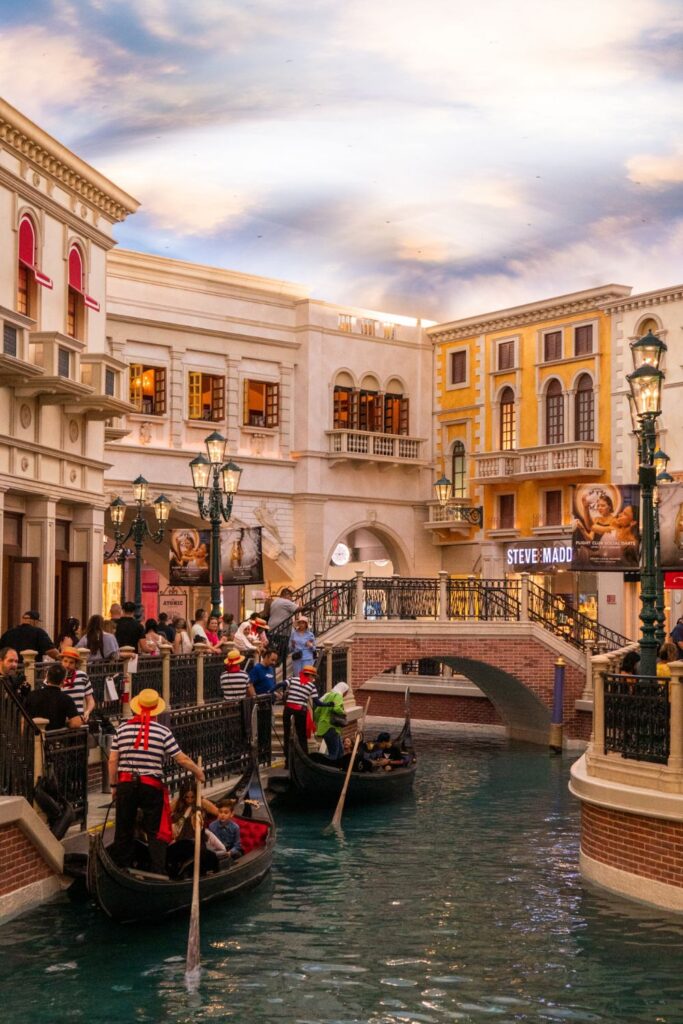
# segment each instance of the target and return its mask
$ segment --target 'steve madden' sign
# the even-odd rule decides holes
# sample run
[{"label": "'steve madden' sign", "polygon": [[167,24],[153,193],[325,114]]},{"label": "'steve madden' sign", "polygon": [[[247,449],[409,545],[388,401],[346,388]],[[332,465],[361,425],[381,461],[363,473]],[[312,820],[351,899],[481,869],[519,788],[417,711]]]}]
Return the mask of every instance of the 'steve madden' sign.
[{"label": "'steve madden' sign", "polygon": [[508,567],[514,569],[523,569],[537,567],[541,568],[562,565],[569,565],[572,560],[572,546],[565,544],[555,544],[553,545],[541,545],[508,547],[506,554],[506,562]]}]

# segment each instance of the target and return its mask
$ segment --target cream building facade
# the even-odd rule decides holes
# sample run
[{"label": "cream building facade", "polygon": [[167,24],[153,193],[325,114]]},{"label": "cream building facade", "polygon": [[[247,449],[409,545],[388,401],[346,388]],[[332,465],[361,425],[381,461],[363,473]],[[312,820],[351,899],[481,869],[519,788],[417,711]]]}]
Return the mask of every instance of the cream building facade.
[{"label": "cream building facade", "polygon": [[3,335],[0,353],[0,540],[2,544],[0,603],[0,627],[15,624],[29,607],[37,609],[48,632],[55,630],[67,614],[84,618],[100,606],[104,495],[104,422],[108,417],[128,411],[126,369],[108,350],[105,327],[106,255],[113,245],[112,228],[137,208],[137,202],[4,101],[0,100],[0,315]]},{"label": "cream building facade", "polygon": [[[120,250],[110,253],[107,266],[108,332],[112,355],[127,369],[128,396],[136,411],[107,424],[107,496],[132,497],[131,482],[141,471],[150,482],[150,495],[162,491],[174,502],[169,528],[206,526],[199,517],[188,462],[204,449],[204,438],[215,429],[227,437],[229,455],[244,469],[233,511],[233,525],[262,527],[265,580],[273,587],[302,584],[318,573],[351,575],[357,566],[383,576],[392,571],[413,575],[438,571],[440,556],[424,526],[433,474],[431,452],[431,346],[420,321],[376,314],[311,299],[302,286],[139,253]],[[148,568],[156,572],[162,589],[168,581],[168,545],[146,545],[144,553]],[[340,543],[348,550],[348,562],[340,569],[330,562]],[[190,601],[202,601],[206,595],[195,593]]]}]

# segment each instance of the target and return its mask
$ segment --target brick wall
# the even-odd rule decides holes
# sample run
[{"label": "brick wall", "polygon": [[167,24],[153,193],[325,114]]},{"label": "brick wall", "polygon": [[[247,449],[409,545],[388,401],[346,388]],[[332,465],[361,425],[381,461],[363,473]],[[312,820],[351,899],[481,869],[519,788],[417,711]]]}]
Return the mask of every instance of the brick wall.
[{"label": "brick wall", "polygon": [[[449,659],[456,671],[460,671],[486,692],[486,675],[493,670],[507,674],[511,687],[522,685],[533,693],[551,710],[552,704],[556,654],[542,644],[527,637],[506,637],[496,644],[479,638],[433,637],[418,637],[356,636],[352,650],[352,684],[355,691],[368,679],[405,661],[422,658]],[[590,714],[575,711],[574,702],[581,697],[585,684],[585,673],[569,663],[565,671],[564,706],[565,734],[571,738],[589,739],[590,733]],[[501,722],[494,708],[484,711],[481,707],[470,712],[463,710],[470,705],[480,703],[472,698],[425,697],[426,709],[430,713],[422,716],[417,707],[419,695],[410,698],[414,717],[438,717],[437,712],[447,707],[442,701],[453,702],[453,712],[447,712],[447,720]],[[486,718],[456,718],[459,707],[466,714],[497,716]],[[379,694],[373,694],[372,714],[377,714],[380,707]]]},{"label": "brick wall", "polygon": [[0,826],[0,896],[13,892],[30,884],[51,877],[54,873],[17,825],[10,824]]},{"label": "brick wall", "polygon": [[[440,695],[410,694],[411,718],[435,721],[502,725],[502,719],[493,705],[487,698]],[[374,716],[382,716],[402,718],[405,712],[404,695],[398,692],[376,691],[366,691],[372,695],[370,713]]]},{"label": "brick wall", "polygon": [[613,867],[667,884],[683,887],[683,823],[652,818],[582,803],[581,834],[581,848],[587,856]]}]

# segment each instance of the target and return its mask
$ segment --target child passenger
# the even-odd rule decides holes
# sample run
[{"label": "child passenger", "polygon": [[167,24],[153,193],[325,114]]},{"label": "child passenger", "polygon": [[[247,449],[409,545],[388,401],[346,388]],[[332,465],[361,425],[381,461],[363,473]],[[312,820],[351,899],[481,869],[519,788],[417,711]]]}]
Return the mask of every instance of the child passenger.
[{"label": "child passenger", "polygon": [[223,845],[229,856],[235,860],[243,855],[239,825],[233,819],[236,802],[233,798],[221,801],[218,805],[218,818],[209,825],[209,830]]}]

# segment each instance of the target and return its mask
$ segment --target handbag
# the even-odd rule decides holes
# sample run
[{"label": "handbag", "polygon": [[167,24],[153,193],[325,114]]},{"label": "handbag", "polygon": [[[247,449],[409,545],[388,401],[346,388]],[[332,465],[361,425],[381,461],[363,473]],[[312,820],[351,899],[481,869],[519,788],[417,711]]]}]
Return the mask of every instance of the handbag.
[{"label": "handbag", "polygon": [[300,660],[302,657],[302,651],[298,650],[296,650],[291,653],[291,660],[294,661]]},{"label": "handbag", "polygon": [[330,716],[330,724],[335,727],[342,728],[346,726],[347,722],[347,718],[346,714],[333,711]]}]

